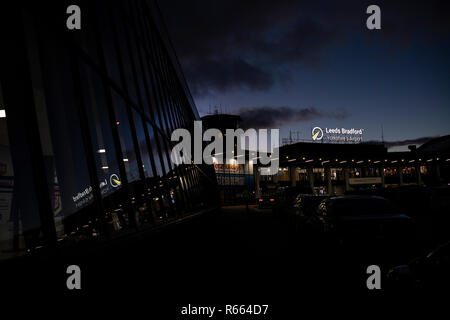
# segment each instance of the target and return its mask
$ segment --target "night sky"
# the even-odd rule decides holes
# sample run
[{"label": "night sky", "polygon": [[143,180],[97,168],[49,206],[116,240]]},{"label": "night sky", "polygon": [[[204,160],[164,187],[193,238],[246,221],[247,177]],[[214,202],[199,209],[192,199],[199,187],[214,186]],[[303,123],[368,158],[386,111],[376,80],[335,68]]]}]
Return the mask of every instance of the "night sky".
[{"label": "night sky", "polygon": [[[381,140],[381,127],[384,127],[384,139],[400,145],[426,141],[424,138],[450,134],[450,40],[449,3],[444,1],[308,1],[267,0],[250,1],[165,0],[158,2],[200,114],[205,115],[217,105],[222,112],[242,115],[244,127],[281,128],[280,137],[288,137],[289,130],[300,131],[300,138],[310,139],[311,127],[318,126],[333,128],[365,128],[364,140]],[[367,30],[366,25],[366,7],[375,3],[381,7],[381,30]]]}]

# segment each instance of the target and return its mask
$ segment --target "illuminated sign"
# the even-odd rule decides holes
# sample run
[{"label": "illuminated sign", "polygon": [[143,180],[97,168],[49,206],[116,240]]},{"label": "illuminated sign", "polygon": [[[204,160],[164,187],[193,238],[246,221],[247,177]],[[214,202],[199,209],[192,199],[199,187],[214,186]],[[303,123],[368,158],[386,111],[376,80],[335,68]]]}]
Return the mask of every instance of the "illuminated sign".
[{"label": "illuminated sign", "polygon": [[319,140],[321,140],[323,137],[323,130],[319,127],[315,127],[314,129],[313,127],[312,134],[312,138],[314,141]]},{"label": "illuminated sign", "polygon": [[[88,186],[82,191],[77,193],[76,195],[72,196],[73,202],[77,205],[75,206],[80,207],[87,203],[92,199],[93,199],[92,191],[92,186]],[[110,192],[110,186],[114,188],[121,186],[121,181],[118,175],[116,174],[112,174],[109,179],[109,185],[107,178],[106,178],[102,181],[100,181],[100,189],[102,194],[104,195]]]},{"label": "illuminated sign", "polygon": [[312,140],[317,141],[324,140],[328,142],[351,142],[355,143],[358,142],[362,142],[362,137],[364,130],[363,128],[357,129],[353,128],[349,129],[343,128],[328,128],[314,127],[311,132]]},{"label": "illuminated sign", "polygon": [[244,173],[244,165],[240,165],[235,163],[229,164],[220,164],[214,163],[214,168],[216,173]]},{"label": "illuminated sign", "polygon": [[349,184],[355,185],[370,184],[381,184],[382,182],[382,178],[380,177],[364,177],[362,178],[349,178]]},{"label": "illuminated sign", "polygon": [[112,174],[110,177],[110,182],[111,186],[115,188],[121,185],[121,182],[117,174]]}]

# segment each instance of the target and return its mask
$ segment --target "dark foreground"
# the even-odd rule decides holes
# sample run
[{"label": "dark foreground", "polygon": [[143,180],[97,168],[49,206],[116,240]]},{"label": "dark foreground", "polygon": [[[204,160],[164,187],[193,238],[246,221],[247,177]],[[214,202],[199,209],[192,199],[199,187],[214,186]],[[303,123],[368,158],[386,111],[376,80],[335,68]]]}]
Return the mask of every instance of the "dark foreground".
[{"label": "dark foreground", "polygon": [[[282,216],[274,215],[270,209],[259,209],[252,205],[247,212],[245,206],[224,207],[218,212],[212,212],[140,237],[118,242],[102,248],[82,248],[57,257],[38,257],[3,265],[2,279],[3,289],[20,294],[34,292],[41,296],[50,293],[62,296],[86,296],[90,297],[113,296],[115,303],[134,296],[146,301],[145,308],[164,313],[167,319],[180,318],[180,307],[190,304],[203,306],[233,304],[269,304],[272,316],[277,313],[301,314],[311,299],[322,304],[329,297],[340,299],[349,294],[353,296],[375,297],[390,293],[382,277],[382,290],[368,290],[366,284],[366,267],[373,264],[379,265],[384,273],[392,266],[407,262],[415,252],[390,252],[384,248],[366,247],[357,244],[349,248],[343,248],[337,244],[330,244],[314,237],[303,237],[291,232]],[[66,267],[73,264],[79,265],[82,273],[82,289],[69,291],[66,287]]]}]

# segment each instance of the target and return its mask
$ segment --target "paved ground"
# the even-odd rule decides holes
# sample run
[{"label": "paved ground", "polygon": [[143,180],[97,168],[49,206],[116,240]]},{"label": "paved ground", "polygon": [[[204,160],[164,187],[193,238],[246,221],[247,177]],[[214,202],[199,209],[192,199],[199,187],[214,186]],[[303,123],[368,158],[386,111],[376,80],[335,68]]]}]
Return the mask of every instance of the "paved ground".
[{"label": "paved ground", "polygon": [[[366,255],[362,252],[342,252],[333,247],[327,247],[313,239],[301,239],[290,232],[284,217],[274,215],[270,209],[260,209],[251,205],[247,211],[245,206],[223,207],[219,212],[199,217],[132,242],[121,243],[88,253],[32,262],[32,266],[22,266],[12,271],[10,276],[3,274],[18,291],[27,291],[31,284],[37,290],[43,288],[64,294],[96,296],[106,294],[118,298],[136,295],[149,298],[148,303],[161,309],[174,311],[181,305],[191,303],[212,304],[227,303],[270,303],[285,312],[291,309],[297,310],[299,302],[306,303],[307,299],[322,299],[326,293],[367,293],[365,268],[370,264],[384,264],[373,254]],[[80,265],[82,272],[82,291],[69,293],[65,286],[66,277],[65,268],[71,264]]]}]

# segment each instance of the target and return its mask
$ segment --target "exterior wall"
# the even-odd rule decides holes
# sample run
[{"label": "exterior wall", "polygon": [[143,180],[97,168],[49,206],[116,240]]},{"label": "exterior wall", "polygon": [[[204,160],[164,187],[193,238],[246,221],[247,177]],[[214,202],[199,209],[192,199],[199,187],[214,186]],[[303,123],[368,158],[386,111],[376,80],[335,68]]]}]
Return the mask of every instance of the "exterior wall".
[{"label": "exterior wall", "polygon": [[253,166],[252,162],[247,161],[245,164],[215,164],[214,166],[222,205],[223,204],[238,204],[247,201],[246,197],[251,199],[254,198],[255,182]]},{"label": "exterior wall", "polygon": [[[182,217],[217,204],[217,185],[212,166],[176,165],[170,160],[171,134],[175,128],[190,128],[198,115],[174,54],[157,20],[158,13],[153,1],[111,1],[106,4],[99,1],[61,1],[48,7],[40,3],[25,5],[18,4],[6,11],[0,6],[2,25],[1,36],[10,46],[3,48],[4,57],[1,62],[0,104],[6,109],[6,118],[0,118],[0,130],[6,134],[2,136],[0,148],[0,244],[1,248],[0,259],[42,247],[49,247],[83,239],[105,239]],[[82,9],[82,30],[66,30],[66,9],[69,4],[78,4]]]},{"label": "exterior wall", "polygon": [[[440,186],[450,184],[449,170],[450,164],[450,153],[448,148],[450,136],[444,136],[431,141],[422,147],[408,152],[387,152],[387,148],[381,144],[342,144],[320,143],[297,143],[280,147],[280,175],[275,179],[283,186],[295,186],[302,192],[322,192],[338,194],[359,189],[393,187],[411,185]],[[290,172],[295,169],[295,175],[284,175],[285,171]]]},{"label": "exterior wall", "polygon": [[[276,180],[279,185],[303,188],[309,188],[309,192],[318,193],[327,193],[340,195],[348,191],[367,188],[374,188],[409,185],[426,185],[430,186],[449,183],[449,160],[440,164],[412,166],[410,165],[398,166],[386,165],[388,166],[356,167],[320,167],[306,166],[301,168],[297,167],[284,167],[280,168],[276,176]],[[440,172],[446,171],[445,176]]]},{"label": "exterior wall", "polygon": [[[257,194],[255,186],[255,176],[253,166],[252,153],[244,150],[245,158],[245,164],[238,164],[233,159],[231,163],[223,164],[214,163],[214,167],[218,184],[221,203],[226,205],[241,204],[249,201],[253,201]],[[226,140],[226,130],[231,129],[235,130],[239,128],[240,117],[235,115],[216,113],[202,117],[202,121],[203,129],[206,130],[212,128],[220,130],[222,134],[222,138]],[[235,154],[237,154],[237,141],[235,141]]]}]

